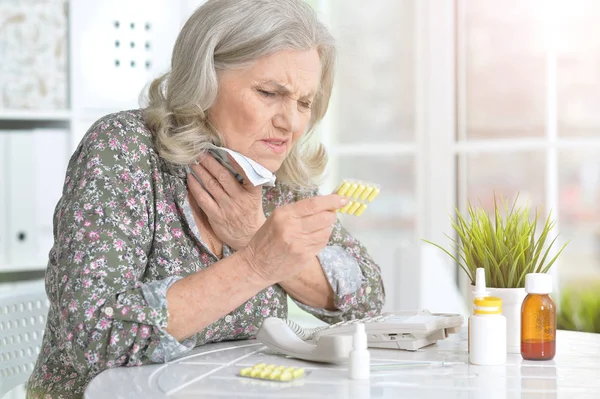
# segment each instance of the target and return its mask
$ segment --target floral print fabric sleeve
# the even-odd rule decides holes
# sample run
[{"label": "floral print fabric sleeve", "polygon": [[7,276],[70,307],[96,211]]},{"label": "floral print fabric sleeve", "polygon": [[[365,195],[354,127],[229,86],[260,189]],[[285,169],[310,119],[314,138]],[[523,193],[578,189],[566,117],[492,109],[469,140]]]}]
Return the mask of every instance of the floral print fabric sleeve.
[{"label": "floral print fabric sleeve", "polygon": [[[328,244],[318,256],[321,265],[334,292],[334,301],[337,311],[331,311],[311,307],[295,301],[301,308],[330,324],[349,319],[362,318],[375,315],[381,312],[385,299],[385,292],[379,267],[373,260],[363,245],[348,233],[338,220],[335,225]],[[313,196],[318,195],[318,190],[308,192],[298,192],[295,197],[295,201]]]},{"label": "floral print fabric sleeve", "polygon": [[160,353],[168,317],[166,306],[150,306],[145,296],[142,282],[153,241],[153,227],[156,217],[153,204],[153,158],[148,155],[147,146],[139,141],[142,135],[130,130],[137,128],[117,119],[107,119],[94,126],[83,141],[70,163],[62,199],[59,203],[56,217],[57,229],[54,251],[55,262],[51,262],[47,274],[47,291],[52,304],[59,309],[57,334],[71,364],[80,375],[90,377],[107,368],[125,365],[137,365],[164,360],[164,353]]},{"label": "floral print fabric sleeve", "polygon": [[[169,361],[188,352],[196,346],[196,337],[192,336],[181,343],[160,326],[156,326],[162,334],[160,343],[152,355],[152,361],[157,363]],[[164,309],[167,309],[167,290],[176,282],[184,277],[179,276],[171,276],[164,279],[152,281],[141,285],[143,295],[149,306],[153,308],[155,312],[160,312]]]}]

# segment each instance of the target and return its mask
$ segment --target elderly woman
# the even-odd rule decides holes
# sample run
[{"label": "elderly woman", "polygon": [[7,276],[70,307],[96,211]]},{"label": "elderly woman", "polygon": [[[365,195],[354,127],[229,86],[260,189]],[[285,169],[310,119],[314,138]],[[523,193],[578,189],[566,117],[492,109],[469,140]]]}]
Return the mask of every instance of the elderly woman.
[{"label": "elderly woman", "polygon": [[[266,317],[287,318],[287,295],[303,309],[329,323],[378,314],[385,300],[380,270],[363,247],[336,222],[336,212],[347,200],[337,195],[317,195],[316,185],[327,160],[322,146],[310,145],[312,132],[326,111],[333,83],[335,50],[332,38],[303,0],[209,0],[193,14],[182,30],[173,50],[171,72],[151,83],[147,108],[104,116],[90,128],[70,161],[63,193],[55,213],[55,239],[46,276],[46,286],[51,305],[42,350],[28,385],[29,397],[80,397],[90,379],[105,369],[168,361],[206,343],[252,337]],[[277,174],[274,187],[255,187],[245,178],[241,183],[206,150],[210,144],[235,150]],[[189,173],[188,165],[202,183]]]}]

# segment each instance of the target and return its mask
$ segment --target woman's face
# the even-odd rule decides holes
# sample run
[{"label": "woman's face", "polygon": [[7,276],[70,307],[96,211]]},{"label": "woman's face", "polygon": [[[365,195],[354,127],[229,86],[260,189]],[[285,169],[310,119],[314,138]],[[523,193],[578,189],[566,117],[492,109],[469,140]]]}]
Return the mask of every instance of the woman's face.
[{"label": "woman's face", "polygon": [[254,160],[273,172],[277,171],[297,140],[306,130],[311,118],[311,107],[321,79],[321,65],[318,52],[314,49],[307,51],[284,50],[261,58],[252,65],[243,69],[221,71],[219,75],[219,90],[215,104],[210,108],[208,115],[211,122],[223,135],[226,147],[238,152]]}]

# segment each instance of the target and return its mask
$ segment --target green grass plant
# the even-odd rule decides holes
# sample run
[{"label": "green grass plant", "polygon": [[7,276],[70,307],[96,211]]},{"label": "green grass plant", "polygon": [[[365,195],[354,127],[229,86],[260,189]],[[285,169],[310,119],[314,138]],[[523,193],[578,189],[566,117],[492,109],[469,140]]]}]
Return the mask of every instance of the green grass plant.
[{"label": "green grass plant", "polygon": [[541,230],[537,232],[539,212],[532,216],[528,206],[517,206],[517,198],[510,207],[503,198],[500,202],[494,197],[494,213],[488,213],[481,207],[476,207],[468,203],[465,216],[456,208],[456,219],[451,219],[456,238],[446,235],[450,241],[450,250],[430,241],[425,241],[441,249],[459,265],[473,284],[475,283],[476,269],[481,267],[485,269],[487,287],[502,288],[517,288],[524,287],[526,273],[546,273],[555,262],[568,243],[564,244],[556,254],[552,254],[551,250],[558,237],[551,238],[551,232],[555,225],[550,212]]}]

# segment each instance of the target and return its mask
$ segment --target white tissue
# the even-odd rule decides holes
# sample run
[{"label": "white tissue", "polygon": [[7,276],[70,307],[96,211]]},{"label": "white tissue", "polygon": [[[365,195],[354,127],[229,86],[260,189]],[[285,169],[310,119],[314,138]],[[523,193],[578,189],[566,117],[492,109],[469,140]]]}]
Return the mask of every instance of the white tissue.
[{"label": "white tissue", "polygon": [[[263,185],[270,186],[274,186],[276,176],[270,171],[253,160],[237,152],[227,148],[219,147],[212,145],[209,150],[221,164],[228,168],[234,175],[238,181],[242,182],[243,178],[231,165],[227,156],[228,152],[240,166],[253,186],[259,186]],[[192,173],[199,182],[203,185],[198,176],[189,167],[185,167],[188,173]]]},{"label": "white tissue", "polygon": [[[209,151],[216,155],[217,159],[229,169],[234,175],[238,175],[237,173],[230,164],[226,154],[229,153],[243,170],[253,186],[258,186],[262,185],[273,186],[277,177],[273,173],[253,160],[237,152],[227,148],[222,147],[212,146]],[[240,177],[236,176],[239,181]]]}]

